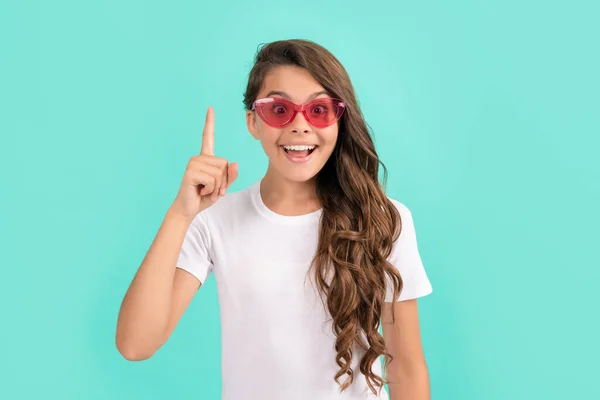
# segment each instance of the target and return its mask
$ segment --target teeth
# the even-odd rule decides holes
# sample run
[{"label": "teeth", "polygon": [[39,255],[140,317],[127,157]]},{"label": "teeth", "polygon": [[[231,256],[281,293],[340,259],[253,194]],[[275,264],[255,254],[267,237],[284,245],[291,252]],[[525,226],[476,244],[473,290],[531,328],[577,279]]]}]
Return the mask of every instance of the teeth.
[{"label": "teeth", "polygon": [[284,145],[286,146],[282,146],[287,150],[294,150],[299,151],[308,150],[312,150],[317,146],[313,145]]}]

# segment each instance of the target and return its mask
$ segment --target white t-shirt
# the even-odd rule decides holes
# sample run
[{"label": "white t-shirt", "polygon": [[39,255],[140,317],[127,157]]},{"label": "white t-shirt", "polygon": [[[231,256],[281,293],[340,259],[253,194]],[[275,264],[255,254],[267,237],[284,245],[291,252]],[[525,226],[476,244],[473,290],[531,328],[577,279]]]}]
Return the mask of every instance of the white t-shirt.
[{"label": "white t-shirt", "polygon": [[[361,353],[358,348],[353,354],[354,383],[341,394],[334,378],[339,369],[335,361],[336,354],[330,314],[325,309],[311,279],[306,277],[311,260],[317,248],[319,221],[322,210],[299,216],[285,216],[277,214],[265,206],[260,195],[260,181],[240,191],[228,193],[212,206],[197,215],[189,227],[176,265],[204,282],[211,272],[215,274],[221,313],[222,351],[222,400],[294,400],[389,399],[385,389],[378,398],[370,391],[358,367]],[[417,298],[432,293],[432,288],[422,264],[418,249],[413,221],[409,209],[398,201],[391,199],[400,211],[404,227],[388,259],[400,272],[405,286],[398,300]],[[373,372],[381,376],[380,359],[373,366]],[[392,301],[391,287],[385,301]]]}]

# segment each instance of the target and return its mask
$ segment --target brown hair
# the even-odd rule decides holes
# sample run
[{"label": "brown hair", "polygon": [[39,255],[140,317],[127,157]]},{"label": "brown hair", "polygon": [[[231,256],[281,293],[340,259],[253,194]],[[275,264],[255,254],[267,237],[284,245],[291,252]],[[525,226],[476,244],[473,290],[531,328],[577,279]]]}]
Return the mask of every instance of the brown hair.
[{"label": "brown hair", "polygon": [[[249,111],[264,82],[266,76],[272,68],[283,65],[294,65],[306,69],[332,96],[344,100],[346,108],[338,126],[338,138],[334,151],[316,178],[316,189],[323,211],[320,223],[319,242],[309,272],[314,270],[318,289],[322,300],[326,299],[327,308],[332,318],[335,336],[336,362],[340,368],[334,378],[344,391],[353,381],[352,358],[357,349],[361,351],[360,372],[365,375],[369,387],[376,395],[387,381],[374,373],[371,368],[381,355],[385,356],[386,366],[393,360],[378,329],[387,288],[392,285],[395,300],[402,289],[403,282],[397,269],[387,261],[394,241],[400,236],[401,220],[399,212],[383,192],[388,172],[376,153],[373,141],[358,105],[352,84],[346,71],[336,57],[323,47],[311,41],[294,39],[278,41],[264,45],[257,51],[244,96],[244,105]],[[379,182],[379,165],[383,168],[383,184]],[[342,384],[339,379],[345,375],[348,379]]]}]

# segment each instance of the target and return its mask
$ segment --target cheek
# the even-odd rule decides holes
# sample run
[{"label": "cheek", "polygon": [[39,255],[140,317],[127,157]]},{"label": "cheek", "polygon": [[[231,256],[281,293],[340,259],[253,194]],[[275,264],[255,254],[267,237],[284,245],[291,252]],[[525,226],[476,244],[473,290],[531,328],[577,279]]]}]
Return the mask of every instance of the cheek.
[{"label": "cheek", "polygon": [[271,127],[267,125],[262,124],[257,127],[260,141],[265,149],[269,149],[276,145],[278,140],[281,135],[281,130]]},{"label": "cheek", "polygon": [[323,144],[327,147],[333,149],[335,146],[337,141],[338,135],[338,130],[337,126],[335,126],[330,129],[323,131],[321,136],[323,141]]}]

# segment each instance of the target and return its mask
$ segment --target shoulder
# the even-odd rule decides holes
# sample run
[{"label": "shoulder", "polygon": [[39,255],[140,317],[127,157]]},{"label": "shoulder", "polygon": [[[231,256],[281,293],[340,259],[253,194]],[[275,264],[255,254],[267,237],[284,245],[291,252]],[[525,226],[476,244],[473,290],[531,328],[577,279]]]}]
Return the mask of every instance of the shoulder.
[{"label": "shoulder", "polygon": [[415,226],[412,212],[410,208],[403,202],[388,196],[388,198],[398,211],[400,216],[400,234],[397,240],[398,244],[413,240],[416,234]]},{"label": "shoulder", "polygon": [[252,195],[253,185],[250,185],[239,190],[227,192],[226,195],[218,199],[216,203],[200,213],[198,217],[203,218],[207,221],[219,221],[236,219],[240,216],[246,215],[252,211],[253,203]]},{"label": "shoulder", "polygon": [[398,200],[389,196],[387,196],[388,199],[396,208],[399,211],[401,218],[410,218],[412,214],[410,209],[409,208],[405,203]]}]

